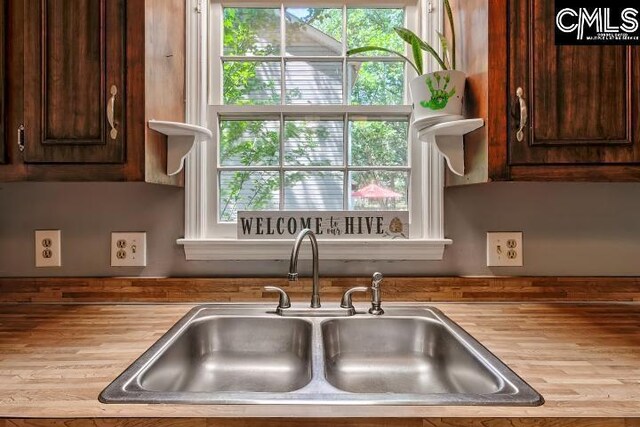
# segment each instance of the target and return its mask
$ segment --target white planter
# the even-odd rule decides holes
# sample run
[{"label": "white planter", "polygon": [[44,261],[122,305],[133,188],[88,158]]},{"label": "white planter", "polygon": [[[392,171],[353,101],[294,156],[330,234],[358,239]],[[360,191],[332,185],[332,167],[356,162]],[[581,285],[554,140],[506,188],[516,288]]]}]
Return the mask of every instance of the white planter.
[{"label": "white planter", "polygon": [[444,119],[450,116],[462,116],[463,97],[465,87],[466,73],[455,70],[445,70],[422,75],[413,79],[410,83],[410,91],[413,104],[414,116],[414,123],[423,120],[432,120]]}]

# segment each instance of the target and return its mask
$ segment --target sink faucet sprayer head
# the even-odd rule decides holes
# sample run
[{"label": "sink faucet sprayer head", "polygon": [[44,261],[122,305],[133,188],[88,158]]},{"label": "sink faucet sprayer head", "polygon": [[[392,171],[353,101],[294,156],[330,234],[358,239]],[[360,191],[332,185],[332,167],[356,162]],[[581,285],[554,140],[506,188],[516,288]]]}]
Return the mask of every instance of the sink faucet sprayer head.
[{"label": "sink faucet sprayer head", "polygon": [[383,280],[383,275],[379,272],[375,272],[372,277],[372,287],[376,288],[377,286],[378,288]]},{"label": "sink faucet sprayer head", "polygon": [[371,286],[372,293],[371,298],[372,306],[368,313],[378,315],[384,314],[384,311],[381,307],[381,291],[380,286],[383,280],[383,275],[379,272],[375,272],[372,277]]}]

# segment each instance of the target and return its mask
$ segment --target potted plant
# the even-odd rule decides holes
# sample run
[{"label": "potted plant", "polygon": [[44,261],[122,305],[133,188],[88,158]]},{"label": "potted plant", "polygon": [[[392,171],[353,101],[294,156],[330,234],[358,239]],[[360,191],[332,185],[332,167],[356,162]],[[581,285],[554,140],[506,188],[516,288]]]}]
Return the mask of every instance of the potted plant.
[{"label": "potted plant", "polygon": [[[410,92],[414,110],[414,122],[437,122],[446,117],[455,116],[461,116],[466,76],[463,72],[456,70],[455,51],[455,30],[452,11],[448,0],[443,1],[451,30],[451,47],[449,51],[449,43],[446,37],[441,33],[437,32],[442,48],[442,55],[438,54],[434,48],[409,29],[400,27],[393,28],[397,35],[411,47],[413,61],[402,53],[378,46],[364,46],[348,50],[346,55],[353,55],[373,51],[382,51],[400,57],[414,69],[418,76],[412,79],[409,84]],[[423,66],[423,55],[425,51],[434,57],[441,70],[425,74]]]}]

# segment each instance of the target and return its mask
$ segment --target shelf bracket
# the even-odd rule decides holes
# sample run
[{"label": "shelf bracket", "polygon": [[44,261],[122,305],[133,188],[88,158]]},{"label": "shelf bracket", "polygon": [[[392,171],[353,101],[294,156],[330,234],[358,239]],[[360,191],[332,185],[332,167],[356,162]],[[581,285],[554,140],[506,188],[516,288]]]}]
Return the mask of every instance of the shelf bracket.
[{"label": "shelf bracket", "polygon": [[200,126],[177,122],[152,120],[147,121],[149,128],[167,136],[167,174],[170,176],[177,174],[183,169],[185,159],[196,143],[203,141],[212,141],[212,132],[208,129]]},{"label": "shelf bracket", "polygon": [[427,143],[432,143],[443,156],[449,169],[455,174],[462,176],[464,175],[464,148],[463,139],[464,135],[481,127],[484,125],[484,119],[472,119],[456,120],[437,124],[418,130],[418,140]]}]

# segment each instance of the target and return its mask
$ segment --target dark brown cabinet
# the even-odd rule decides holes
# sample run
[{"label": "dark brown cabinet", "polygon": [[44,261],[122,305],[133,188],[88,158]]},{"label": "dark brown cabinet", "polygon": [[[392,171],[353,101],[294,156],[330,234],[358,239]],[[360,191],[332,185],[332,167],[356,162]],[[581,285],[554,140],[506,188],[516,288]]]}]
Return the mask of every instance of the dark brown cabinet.
[{"label": "dark brown cabinet", "polygon": [[24,116],[25,138],[24,161],[28,163],[120,163],[124,162],[125,120],[125,0],[67,0],[61,1],[38,0],[26,2],[31,4],[25,10]]},{"label": "dark brown cabinet", "polygon": [[545,0],[455,0],[460,18],[461,55],[468,76],[467,115],[485,118],[485,128],[466,138],[465,154],[468,174],[465,178],[448,177],[451,185],[499,180],[620,181],[640,181],[640,48],[627,46],[560,46],[555,44],[555,17],[554,2]]},{"label": "dark brown cabinet", "polygon": [[[555,46],[555,15],[554,2],[539,0],[512,0],[509,23],[509,91],[514,103],[513,110],[514,122],[509,128],[509,161],[510,165],[545,164],[619,164],[640,162],[638,106],[640,101],[640,63],[639,48],[624,46]],[[515,100],[517,90],[521,87],[528,110],[528,122],[520,141],[516,134],[519,123],[519,100]]]},{"label": "dark brown cabinet", "polygon": [[2,146],[7,152],[7,165],[0,165],[0,181],[139,181],[175,185],[182,185],[181,175],[169,177],[166,173],[166,137],[149,129],[146,122],[150,119],[184,122],[185,54],[185,1],[179,0],[2,0],[7,2],[8,77],[8,101],[6,118],[7,138]]},{"label": "dark brown cabinet", "polygon": [[6,7],[5,0],[0,0],[0,164],[5,163],[6,159],[5,154],[5,122],[6,118],[5,103],[5,95],[6,91],[5,86],[5,78],[6,74],[5,70],[6,64],[5,58],[6,52]]}]

